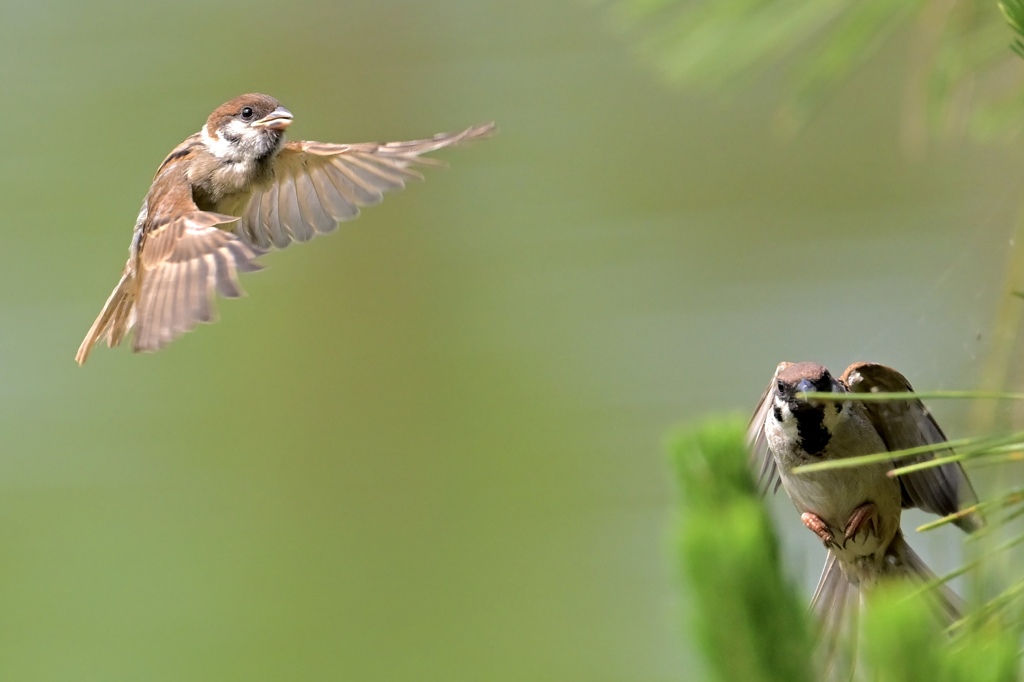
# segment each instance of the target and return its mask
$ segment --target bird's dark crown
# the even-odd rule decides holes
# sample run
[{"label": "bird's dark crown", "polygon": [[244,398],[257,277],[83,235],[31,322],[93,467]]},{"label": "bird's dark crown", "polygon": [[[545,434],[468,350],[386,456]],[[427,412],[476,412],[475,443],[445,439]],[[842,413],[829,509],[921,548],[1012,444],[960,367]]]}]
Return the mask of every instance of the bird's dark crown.
[{"label": "bird's dark crown", "polygon": [[211,133],[215,131],[227,120],[233,118],[238,118],[247,122],[261,119],[268,115],[280,106],[280,102],[271,96],[259,93],[248,93],[237,97],[221,105],[211,113],[207,121],[207,127]]}]

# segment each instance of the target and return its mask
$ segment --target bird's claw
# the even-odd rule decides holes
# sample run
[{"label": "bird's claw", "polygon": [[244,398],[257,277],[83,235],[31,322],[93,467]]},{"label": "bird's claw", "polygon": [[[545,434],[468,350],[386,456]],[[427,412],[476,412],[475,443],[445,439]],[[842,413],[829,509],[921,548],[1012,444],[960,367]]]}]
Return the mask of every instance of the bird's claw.
[{"label": "bird's claw", "polygon": [[805,512],[801,514],[801,519],[805,526],[817,535],[823,542],[827,549],[835,545],[834,537],[827,524],[817,515],[811,512]]},{"label": "bird's claw", "polygon": [[866,529],[869,534],[878,535],[878,516],[875,504],[871,502],[866,502],[857,508],[851,516],[846,526],[844,534],[845,540],[849,541],[857,536],[862,530]]}]

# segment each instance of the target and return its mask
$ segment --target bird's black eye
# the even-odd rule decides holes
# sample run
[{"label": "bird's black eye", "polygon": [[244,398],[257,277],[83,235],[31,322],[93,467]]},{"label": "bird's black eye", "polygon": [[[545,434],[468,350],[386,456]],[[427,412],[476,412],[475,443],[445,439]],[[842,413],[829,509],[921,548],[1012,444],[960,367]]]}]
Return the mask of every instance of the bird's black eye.
[{"label": "bird's black eye", "polygon": [[254,113],[253,109],[250,107],[244,107],[240,113],[241,117],[245,120],[249,120],[253,117]]}]

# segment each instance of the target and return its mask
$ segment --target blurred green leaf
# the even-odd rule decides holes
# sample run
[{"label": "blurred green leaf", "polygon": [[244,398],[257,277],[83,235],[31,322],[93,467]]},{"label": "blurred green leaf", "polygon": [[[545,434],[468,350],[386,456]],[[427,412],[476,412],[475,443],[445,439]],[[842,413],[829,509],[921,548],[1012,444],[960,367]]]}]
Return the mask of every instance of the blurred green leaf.
[{"label": "blurred green leaf", "polygon": [[999,7],[1010,26],[1018,35],[1012,44],[1012,49],[1024,58],[1024,29],[1024,0],[1006,0],[999,3]]},{"label": "blurred green leaf", "polygon": [[812,679],[810,657],[813,646],[803,601],[782,572],[777,538],[758,495],[748,468],[742,420],[709,421],[681,433],[671,446],[681,489],[680,550],[682,567],[695,603],[693,618],[712,672],[721,680],[777,680],[796,681]]},{"label": "blurred green leaf", "polygon": [[946,637],[938,620],[931,611],[926,595],[916,593],[905,584],[880,585],[870,596],[864,619],[864,646],[865,658],[874,672],[873,679],[879,682],[934,682],[944,677],[940,653],[946,644]]},{"label": "blurred green leaf", "polygon": [[870,596],[865,616],[864,659],[869,669],[869,679],[879,682],[1009,682],[1019,679],[1017,629],[992,621],[977,629],[962,628],[952,637],[943,632],[929,605],[927,595],[904,584],[895,583],[879,586]]},{"label": "blurred green leaf", "polygon": [[888,0],[869,0],[854,3],[834,22],[826,38],[819,41],[820,45],[800,61],[797,67],[796,100],[794,104],[798,109],[802,119],[818,103],[828,89],[847,76],[858,66],[871,57],[884,42],[915,9],[919,2],[892,2]]},{"label": "blurred green leaf", "polygon": [[[1002,68],[1013,58],[1006,46],[1006,25],[993,3],[986,1],[941,2],[922,0],[823,0],[819,2],[779,0],[609,0],[613,24],[636,44],[640,53],[672,81],[702,87],[733,88],[776,68],[790,74],[789,87],[782,90],[783,119],[788,128],[801,126],[833,90],[885,46],[896,40],[907,56],[901,117],[905,143],[916,149],[928,133],[947,136],[969,132],[985,140],[1016,133],[1021,127],[1019,94],[1024,83],[1019,71]],[[1010,0],[1000,5],[1007,20],[1020,33],[1022,0]],[[1020,53],[1024,45],[1018,37],[1012,48]]]}]

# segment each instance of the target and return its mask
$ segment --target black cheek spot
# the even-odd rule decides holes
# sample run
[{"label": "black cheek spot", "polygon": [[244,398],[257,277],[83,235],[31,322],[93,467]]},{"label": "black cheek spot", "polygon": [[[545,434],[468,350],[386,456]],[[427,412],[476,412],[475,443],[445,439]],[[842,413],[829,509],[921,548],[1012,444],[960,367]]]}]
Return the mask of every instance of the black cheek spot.
[{"label": "black cheek spot", "polygon": [[780,407],[776,405],[773,410],[774,417],[777,422],[781,422],[783,418],[782,416],[782,412]]}]

